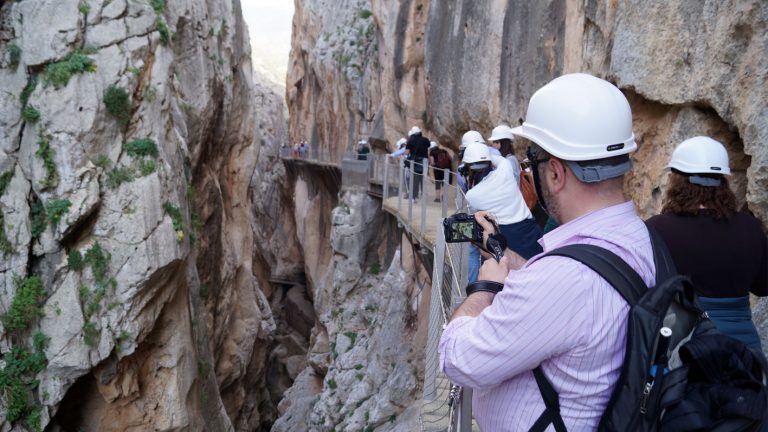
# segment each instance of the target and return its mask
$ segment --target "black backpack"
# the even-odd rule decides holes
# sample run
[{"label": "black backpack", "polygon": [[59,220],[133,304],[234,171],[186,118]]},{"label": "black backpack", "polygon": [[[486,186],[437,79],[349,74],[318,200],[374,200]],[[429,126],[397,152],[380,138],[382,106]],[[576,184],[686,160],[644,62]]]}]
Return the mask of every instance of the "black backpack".
[{"label": "black backpack", "polygon": [[[768,400],[765,358],[742,343],[720,332],[699,305],[690,279],[677,274],[670,255],[662,239],[649,227],[656,268],[656,286],[649,289],[638,274],[618,256],[603,248],[584,244],[570,245],[548,252],[547,256],[565,256],[579,261],[599,274],[617,290],[630,306],[625,357],[620,376],[598,426],[598,431],[759,431],[767,416]],[[551,423],[557,432],[566,431],[560,412],[558,396],[539,365],[533,372],[546,408],[529,431],[544,431]]]}]

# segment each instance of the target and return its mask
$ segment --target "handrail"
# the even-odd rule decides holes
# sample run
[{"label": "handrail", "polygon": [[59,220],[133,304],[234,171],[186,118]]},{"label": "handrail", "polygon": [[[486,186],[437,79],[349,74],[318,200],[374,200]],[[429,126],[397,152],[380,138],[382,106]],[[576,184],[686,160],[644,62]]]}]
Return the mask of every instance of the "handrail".
[{"label": "handrail", "polygon": [[[434,257],[430,305],[422,408],[419,417],[420,430],[424,432],[440,431],[467,432],[472,431],[471,404],[471,390],[452,385],[439,368],[439,356],[437,348],[442,331],[454,309],[464,299],[463,288],[466,284],[468,268],[468,243],[446,243],[441,222],[453,211],[469,212],[465,195],[455,180],[458,175],[455,171],[429,166],[427,157],[421,162],[379,153],[351,153],[345,154],[345,161],[352,160],[359,169],[361,161],[367,161],[367,176],[369,192],[381,186],[382,208],[395,214],[401,226],[420,242],[431,249]],[[311,163],[340,164],[331,160],[330,152],[307,151],[295,153],[292,148],[282,147],[279,155],[285,160],[304,160]]]},{"label": "handrail", "polygon": [[[434,240],[431,244],[434,258],[430,305],[428,338],[427,342],[423,402],[419,419],[420,431],[435,431],[468,432],[472,430],[471,406],[471,390],[452,385],[439,368],[439,355],[437,349],[442,331],[455,307],[464,298],[463,288],[466,284],[468,269],[468,243],[446,243],[442,227],[442,220],[448,216],[448,209],[469,212],[463,190],[451,182],[458,178],[456,172],[429,166],[427,162],[406,161],[385,155],[376,155],[371,167],[373,173],[383,172],[382,184],[385,207],[391,192],[398,194],[396,212],[404,228],[412,233],[420,233],[422,239],[427,238],[427,232],[434,232]],[[414,220],[413,213],[418,208],[420,220]],[[389,177],[391,173],[397,173],[396,183]],[[378,169],[377,164],[384,164],[383,168]],[[439,201],[439,206],[434,205],[434,201]],[[390,189],[394,183],[397,187]]]}]

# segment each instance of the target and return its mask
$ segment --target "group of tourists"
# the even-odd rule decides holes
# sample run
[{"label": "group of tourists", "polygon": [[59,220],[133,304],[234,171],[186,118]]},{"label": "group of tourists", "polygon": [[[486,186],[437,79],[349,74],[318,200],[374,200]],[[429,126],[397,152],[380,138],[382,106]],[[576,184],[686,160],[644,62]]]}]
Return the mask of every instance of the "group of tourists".
[{"label": "group of tourists", "polygon": [[[291,148],[291,157],[295,159],[299,158],[306,159],[309,151],[309,147],[306,142],[302,141],[303,142],[298,142],[294,144]],[[287,151],[287,145],[282,143],[281,151]]]},{"label": "group of tourists", "polygon": [[[625,269],[644,287],[655,287],[670,269],[691,278],[696,295],[695,305],[707,312],[695,324],[710,318],[718,330],[747,348],[715,356],[729,358],[720,369],[764,371],[765,362],[759,336],[751,318],[749,295],[768,296],[768,240],[759,222],[749,212],[741,210],[727,180],[731,173],[727,149],[710,137],[693,137],[677,145],[669,164],[669,179],[660,215],[643,222],[626,196],[624,176],[633,168],[629,155],[637,149],[629,103],[621,91],[607,81],[585,74],[568,74],[551,81],[531,97],[523,125],[514,128],[501,124],[492,131],[489,146],[478,131],[468,131],[461,139],[459,181],[477,221],[484,229],[485,240],[475,248],[466,299],[454,312],[440,339],[440,366],[452,383],[473,389],[473,413],[482,431],[533,430],[611,430],[608,411],[618,411],[617,394],[626,389],[616,384],[626,375],[622,368],[628,357],[642,355],[627,345],[628,334],[638,325],[634,306],[603,272],[565,253],[589,244],[622,264],[608,268]],[[647,413],[639,404],[619,414],[630,421],[647,415],[676,417],[685,430],[714,430],[734,418],[742,419],[748,430],[758,430],[768,408],[763,372],[756,385],[724,389],[737,379],[733,374],[705,392],[703,399],[686,405],[690,391],[658,412]],[[674,361],[686,363],[723,347],[723,343],[693,343],[710,340],[695,331],[668,348],[660,343],[680,327],[662,313],[663,326],[653,355],[664,357],[664,363],[650,371],[645,391],[660,386]],[[522,192],[521,177],[532,176],[538,203],[550,216],[550,231],[544,232],[534,220]],[[408,138],[404,153],[428,158],[428,141],[419,134]],[[504,256],[497,260],[486,253],[490,237],[506,244]],[[513,145],[527,149],[528,170],[516,160]],[[699,379],[707,373],[727,373],[691,367]]]},{"label": "group of tourists", "polygon": [[[464,194],[471,212],[475,213],[481,211],[487,212],[494,218],[506,240],[507,247],[527,259],[541,252],[542,249],[537,240],[543,235],[541,229],[534,219],[531,209],[535,203],[527,203],[523,195],[521,181],[527,174],[523,170],[515,155],[512,143],[514,138],[510,126],[502,124],[494,128],[488,140],[491,145],[487,145],[480,132],[471,130],[464,134],[459,149],[460,160],[458,185]],[[479,247],[470,245],[469,257],[468,282],[476,281],[482,260]]]},{"label": "group of tourists", "polygon": [[419,127],[415,126],[408,131],[408,138],[401,138],[397,143],[397,149],[388,156],[396,158],[405,158],[404,164],[407,169],[404,173],[404,183],[407,189],[403,197],[417,202],[422,194],[424,174],[430,171],[435,182],[435,195],[434,202],[441,202],[441,192],[443,184],[452,182],[450,172],[452,165],[451,157],[445,149],[440,148],[437,143],[426,138]]}]

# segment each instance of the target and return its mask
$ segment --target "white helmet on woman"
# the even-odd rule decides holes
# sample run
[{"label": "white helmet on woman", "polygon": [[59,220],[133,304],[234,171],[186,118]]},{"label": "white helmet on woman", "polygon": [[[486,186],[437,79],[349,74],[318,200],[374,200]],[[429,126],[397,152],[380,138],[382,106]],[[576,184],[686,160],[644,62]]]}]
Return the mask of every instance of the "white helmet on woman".
[{"label": "white helmet on woman", "polygon": [[408,134],[409,137],[414,135],[422,133],[421,129],[419,127],[415,126],[413,126],[410,130]]},{"label": "white helmet on woman", "polygon": [[469,130],[471,131],[466,132],[462,137],[460,148],[466,148],[469,144],[474,143],[478,143],[485,144],[482,135],[478,132],[474,130]]},{"label": "white helmet on woman", "polygon": [[499,141],[505,139],[513,140],[514,136],[510,127],[502,124],[494,128],[491,135],[488,139],[490,141]]},{"label": "white helmet on woman", "polygon": [[483,143],[479,142],[470,142],[467,146],[463,156],[462,162],[466,164],[471,164],[483,162],[490,162],[491,160],[490,148]]},{"label": "white helmet on woman", "polygon": [[604,159],[629,153],[637,149],[632,128],[632,118],[630,106],[626,98],[617,87],[606,81],[587,74],[576,73],[558,77],[535,92],[529,102],[525,121],[522,126],[512,129],[512,133],[531,140],[553,156],[566,161],[580,161]]},{"label": "white helmet on woman", "polygon": [[684,141],[677,146],[674,151],[668,166],[684,173],[691,174],[714,174],[731,175],[728,155],[724,146],[719,142],[711,138],[703,136],[697,136]]}]

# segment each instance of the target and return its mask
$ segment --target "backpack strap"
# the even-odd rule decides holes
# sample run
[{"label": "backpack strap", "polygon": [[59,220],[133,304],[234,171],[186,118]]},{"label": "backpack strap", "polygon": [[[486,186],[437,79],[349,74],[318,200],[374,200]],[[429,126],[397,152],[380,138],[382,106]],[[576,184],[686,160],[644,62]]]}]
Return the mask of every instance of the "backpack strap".
[{"label": "backpack strap", "polygon": [[558,394],[544,374],[540,365],[533,370],[533,373],[546,407],[544,411],[530,428],[529,432],[544,432],[550,424],[553,424],[556,432],[568,432],[560,413],[560,408]]},{"label": "backpack strap", "polygon": [[607,281],[625,300],[632,308],[647,291],[648,287],[638,273],[633,269],[622,259],[612,252],[599,246],[584,244],[573,244],[556,249],[545,254],[544,256],[561,256],[573,259],[587,266]]},{"label": "backpack strap", "polygon": [[[625,300],[632,307],[637,303],[641,296],[647,292],[648,288],[638,273],[633,269],[622,259],[612,252],[599,246],[584,244],[573,244],[556,249],[545,254],[544,256],[561,256],[573,259],[585,265],[597,273],[609,283]],[[555,428],[556,432],[565,432],[566,428],[561,416],[558,395],[551,383],[544,374],[542,368],[539,366],[532,371],[545,404],[545,410],[531,427],[529,432],[543,432],[551,423]]]}]

